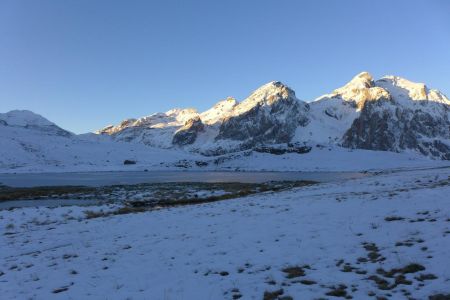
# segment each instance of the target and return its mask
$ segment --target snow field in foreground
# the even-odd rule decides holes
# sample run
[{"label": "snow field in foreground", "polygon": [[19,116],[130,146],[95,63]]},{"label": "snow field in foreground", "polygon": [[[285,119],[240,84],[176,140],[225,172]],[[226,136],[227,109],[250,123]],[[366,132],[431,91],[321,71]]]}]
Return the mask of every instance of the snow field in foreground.
[{"label": "snow field in foreground", "polygon": [[[450,279],[449,256],[450,242],[449,169],[441,169],[400,172],[335,183],[322,184],[280,193],[261,194],[238,199],[206,204],[171,208],[150,212],[86,219],[84,213],[85,207],[43,208],[26,208],[0,212],[0,287],[3,299],[235,299],[260,299],[281,293],[295,299],[332,298],[336,296],[358,299],[373,299],[377,297],[427,299],[431,294],[450,293]],[[91,207],[89,210],[112,210],[116,207]]]}]

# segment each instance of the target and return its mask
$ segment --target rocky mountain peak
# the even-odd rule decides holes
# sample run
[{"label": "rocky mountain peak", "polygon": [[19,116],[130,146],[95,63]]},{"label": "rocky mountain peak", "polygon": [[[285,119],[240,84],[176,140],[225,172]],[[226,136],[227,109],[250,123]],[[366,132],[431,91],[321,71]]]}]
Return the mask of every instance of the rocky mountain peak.
[{"label": "rocky mountain peak", "polygon": [[40,115],[35,113],[28,110],[13,110],[6,113],[0,113],[0,124],[4,126],[17,127],[22,127],[28,129],[36,130],[48,134],[52,135],[69,136],[73,134],[62,129],[56,125]]},{"label": "rocky mountain peak", "polygon": [[376,81],[376,85],[381,87],[388,91],[392,96],[392,97],[398,101],[407,100],[419,101],[424,100],[432,101],[449,105],[450,101],[444,94],[437,90],[430,89],[423,83],[419,83],[413,82],[401,77],[395,76],[389,75],[391,76],[386,76]]},{"label": "rocky mountain peak", "polygon": [[121,131],[125,129],[126,128],[133,126],[133,125],[137,120],[132,118],[130,119],[126,119],[120,122],[117,126],[111,125],[109,125],[95,132],[97,134],[106,134],[111,135]]},{"label": "rocky mountain peak", "polygon": [[45,118],[38,114],[32,112],[28,110],[13,110],[6,113],[0,114],[0,120],[7,124],[11,126],[18,126],[22,127],[29,126],[54,126],[55,124],[49,121]]},{"label": "rocky mountain peak", "polygon": [[345,134],[343,140],[344,147],[400,152],[406,150],[413,150],[428,156],[436,157],[442,159],[450,159],[450,103],[444,95],[436,90],[430,90],[424,83],[416,83],[397,76],[386,76],[375,82],[375,87],[370,89],[380,89],[389,95],[390,101],[368,102],[363,105],[359,116],[355,119],[350,128]]},{"label": "rocky mountain peak", "polygon": [[282,100],[286,100],[291,101],[293,100],[298,101],[293,90],[281,82],[277,81],[271,81],[256,90],[246,99],[235,107],[233,111],[233,115],[239,115],[246,112],[250,110],[256,106],[271,106],[276,102]]},{"label": "rocky mountain peak", "polygon": [[367,101],[386,100],[390,100],[391,97],[388,91],[380,87],[376,86],[374,81],[372,75],[367,72],[362,72],[357,75],[349,82],[341,88],[337,89],[331,94],[324,96],[330,98],[340,98],[346,101],[354,102],[359,110],[364,106]]},{"label": "rocky mountain peak", "polygon": [[167,111],[165,114],[170,117],[174,117],[176,120],[177,121],[181,123],[184,123],[190,119],[195,118],[193,117],[198,116],[198,111],[194,108],[185,108],[183,109],[178,108]]},{"label": "rocky mountain peak", "polygon": [[259,88],[255,91],[246,99],[235,107],[229,117],[224,120],[217,135],[216,140],[221,140],[225,139],[242,141],[242,148],[250,148],[263,143],[287,143],[292,139],[298,126],[305,126],[309,121],[307,114],[309,110],[309,105],[297,99],[293,90],[279,81],[272,81]]},{"label": "rocky mountain peak", "polygon": [[373,87],[374,85],[374,80],[372,75],[368,72],[364,71],[365,72],[362,72],[353,77],[353,79],[346,85],[350,85],[354,87],[367,88]]},{"label": "rocky mountain peak", "polygon": [[227,98],[227,99],[220,101],[213,106],[213,107],[206,111],[200,114],[201,118],[201,119],[205,124],[212,125],[218,123],[219,123],[232,112],[234,108],[237,104],[237,102],[234,98],[230,97]]}]

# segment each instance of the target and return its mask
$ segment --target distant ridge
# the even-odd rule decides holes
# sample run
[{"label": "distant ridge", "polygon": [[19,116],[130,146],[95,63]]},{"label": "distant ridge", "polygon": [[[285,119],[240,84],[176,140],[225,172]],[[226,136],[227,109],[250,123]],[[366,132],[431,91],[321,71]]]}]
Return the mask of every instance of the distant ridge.
[{"label": "distant ridge", "polygon": [[[350,148],[399,152],[412,151],[431,157],[441,159],[450,159],[450,101],[444,94],[421,83],[415,83],[397,76],[386,76],[376,81],[369,72],[361,72],[344,86],[309,103],[299,100],[292,89],[278,81],[269,82],[256,90],[247,98],[239,103],[232,98],[221,101],[202,114],[193,109],[174,109],[164,113],[157,113],[144,118],[126,120],[115,126],[110,126],[96,132],[98,134],[106,134],[119,141],[131,141],[162,148],[182,147],[186,150],[211,155],[244,150],[269,145],[293,143],[303,145],[335,145]],[[187,132],[185,141],[181,138],[183,130]]]}]

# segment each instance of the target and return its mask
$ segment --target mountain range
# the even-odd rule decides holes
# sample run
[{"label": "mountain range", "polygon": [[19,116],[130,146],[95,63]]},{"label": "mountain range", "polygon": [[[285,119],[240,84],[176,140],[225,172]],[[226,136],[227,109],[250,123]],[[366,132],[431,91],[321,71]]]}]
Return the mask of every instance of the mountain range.
[{"label": "mountain range", "polygon": [[401,152],[406,151],[414,151],[430,157],[450,160],[450,100],[438,90],[430,89],[424,84],[412,82],[396,76],[387,76],[375,81],[369,73],[363,71],[344,86],[309,103],[299,100],[292,89],[280,82],[274,81],[264,85],[255,91],[246,99],[240,103],[231,97],[219,102],[210,109],[200,114],[196,109],[174,109],[164,113],[159,113],[137,119],[128,119],[115,126],[109,126],[98,131],[97,134],[108,135],[117,141],[137,142],[157,147],[166,148],[181,147],[189,151],[210,155],[281,144],[312,145],[327,145],[332,144],[348,148]]},{"label": "mountain range", "polygon": [[0,132],[1,150],[0,169],[20,167],[35,160],[41,160],[45,163],[63,162],[68,159],[76,160],[80,157],[91,157],[97,155],[107,163],[110,159],[120,160],[124,157],[161,164],[167,162],[167,157],[172,157],[171,161],[212,157],[246,151],[252,151],[276,154],[291,153],[305,153],[325,147],[413,153],[440,160],[450,160],[450,101],[444,94],[421,83],[415,83],[397,76],[386,76],[376,80],[366,71],[357,75],[344,86],[311,102],[300,101],[292,89],[279,81],[270,82],[262,86],[241,102],[231,97],[221,101],[207,111],[199,112],[193,108],[175,109],[134,119],[127,119],[116,125],[110,125],[93,133],[81,135],[75,135],[40,116],[28,111],[12,111],[0,115]]}]

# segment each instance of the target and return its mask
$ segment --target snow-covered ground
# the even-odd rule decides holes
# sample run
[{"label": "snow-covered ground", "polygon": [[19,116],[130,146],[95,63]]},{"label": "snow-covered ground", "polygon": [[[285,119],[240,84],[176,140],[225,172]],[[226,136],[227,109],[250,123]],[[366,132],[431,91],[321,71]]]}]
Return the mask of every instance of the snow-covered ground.
[{"label": "snow-covered ground", "polygon": [[[120,171],[135,171],[192,170],[219,171],[223,170],[244,171],[357,171],[446,166],[450,165],[449,161],[436,160],[411,152],[396,153],[392,152],[342,148],[337,146],[319,147],[313,147],[311,152],[303,154],[292,153],[277,155],[252,151],[245,151],[210,157],[188,152],[181,149],[161,149],[136,143],[118,142],[111,141],[108,137],[96,136],[99,142],[93,141],[93,136],[81,137],[66,137],[46,135],[27,136],[22,137],[27,131],[20,128],[15,128],[11,130],[11,136],[16,135],[13,142],[4,142],[0,135],[0,173],[28,173],[61,172]],[[123,160],[133,160],[137,164],[125,165]]]},{"label": "snow-covered ground", "polygon": [[0,290],[2,299],[239,299],[259,299],[280,294],[298,299],[330,298],[334,295],[357,299],[375,299],[379,297],[398,299],[427,299],[430,295],[450,293],[450,198],[450,168],[422,169],[381,174],[371,177],[317,185],[284,192],[261,194],[238,199],[199,205],[184,206],[140,213],[86,219],[83,210],[113,210],[117,207],[102,207],[26,208],[0,212]]},{"label": "snow-covered ground", "polygon": [[[217,166],[213,163],[207,168],[221,170],[228,170],[279,171],[368,171],[409,168],[427,167],[450,166],[450,161],[435,160],[410,152],[399,153],[383,151],[376,151],[356,149],[349,149],[331,146],[323,148],[313,148],[311,152],[303,154],[292,153],[288,154],[278,155],[254,152],[247,156],[241,153],[225,155],[218,160],[222,160]],[[212,158],[213,162],[219,158]]]},{"label": "snow-covered ground", "polygon": [[[166,165],[173,164],[179,160],[186,159],[194,161],[201,155],[169,149],[163,149],[147,146],[143,144],[112,141],[109,137],[99,136],[92,134],[72,136],[49,134],[41,128],[35,129],[7,126],[0,129],[0,173],[59,172],[92,171],[132,170],[148,168],[154,170],[167,169]],[[137,165],[124,165],[125,160],[135,161]]]}]

